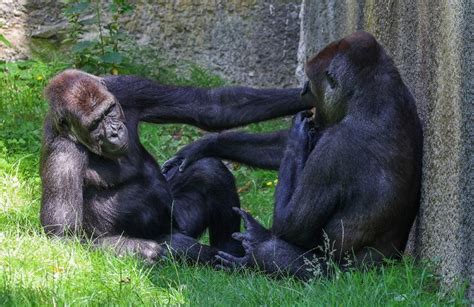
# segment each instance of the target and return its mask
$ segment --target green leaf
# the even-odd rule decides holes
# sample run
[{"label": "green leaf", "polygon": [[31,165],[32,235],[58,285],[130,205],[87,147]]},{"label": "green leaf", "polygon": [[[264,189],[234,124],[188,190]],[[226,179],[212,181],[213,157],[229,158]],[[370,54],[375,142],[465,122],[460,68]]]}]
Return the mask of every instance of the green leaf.
[{"label": "green leaf", "polygon": [[101,56],[101,60],[105,63],[114,64],[118,64],[122,63],[123,59],[123,57],[120,53],[116,52],[109,52]]},{"label": "green leaf", "polygon": [[31,68],[31,64],[28,62],[19,62],[17,65],[17,67],[21,70],[25,70]]},{"label": "green leaf", "polygon": [[96,42],[92,41],[81,41],[77,43],[70,49],[75,53],[78,53],[83,52],[83,51],[92,47],[95,46]]},{"label": "green leaf", "polygon": [[6,38],[3,34],[0,34],[0,42],[1,42],[7,46],[8,47],[12,48],[13,46],[11,42],[7,39]]}]

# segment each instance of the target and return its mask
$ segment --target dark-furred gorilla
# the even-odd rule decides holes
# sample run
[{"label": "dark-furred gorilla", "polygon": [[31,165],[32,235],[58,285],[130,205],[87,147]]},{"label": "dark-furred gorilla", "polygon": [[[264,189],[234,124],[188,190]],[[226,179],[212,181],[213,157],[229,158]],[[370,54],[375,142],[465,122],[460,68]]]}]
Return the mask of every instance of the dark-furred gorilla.
[{"label": "dark-furred gorilla", "polygon": [[326,263],[320,250],[327,239],[333,248],[334,261],[342,267],[346,259],[359,264],[379,263],[383,258],[398,258],[404,249],[410,229],[419,206],[422,152],[422,132],[414,100],[389,56],[373,36],[365,32],[357,32],[329,45],[307,62],[305,69],[309,80],[302,96],[316,107],[314,117],[307,110],[298,114],[290,130],[257,135],[235,131],[210,135],[185,147],[163,167],[167,170],[179,165],[182,170],[200,158],[213,156],[239,161],[255,166],[279,169],[279,181],[276,191],[273,225],[270,231],[266,229],[247,213],[239,209],[235,209],[244,219],[246,232],[233,234],[235,239],[242,241],[246,254],[240,258],[221,250],[217,256],[224,266],[245,266],[256,267],[269,273],[290,274],[303,279],[311,277],[315,268],[327,273]]},{"label": "dark-furred gorilla", "polygon": [[[130,76],[113,76],[101,78],[75,70],[68,70],[55,77],[46,89],[46,96],[51,107],[45,120],[41,164],[42,188],[41,222],[47,234],[59,236],[76,235],[82,238],[92,238],[95,245],[112,247],[119,253],[135,253],[151,261],[167,253],[168,249],[160,244],[168,243],[174,255],[185,257],[190,260],[206,263],[212,262],[219,249],[234,255],[243,254],[241,243],[231,238],[231,234],[240,229],[240,218],[231,208],[240,206],[233,177],[221,161],[211,158],[198,161],[184,171],[174,174],[172,178],[165,178],[156,162],[140,143],[137,130],[139,121],[159,123],[175,122],[192,124],[209,130],[241,125],[252,122],[295,113],[311,106],[300,99],[300,89],[256,89],[237,87],[206,89],[163,86],[148,80]],[[196,239],[209,227],[210,246],[200,245]]]}]

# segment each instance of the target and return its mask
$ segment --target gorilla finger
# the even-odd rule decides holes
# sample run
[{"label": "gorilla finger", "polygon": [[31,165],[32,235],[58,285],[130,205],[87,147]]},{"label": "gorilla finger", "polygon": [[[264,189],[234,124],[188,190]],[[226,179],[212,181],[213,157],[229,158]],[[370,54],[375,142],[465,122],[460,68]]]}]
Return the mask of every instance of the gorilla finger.
[{"label": "gorilla finger", "polygon": [[174,166],[172,165],[176,165],[177,161],[181,160],[182,159],[178,156],[176,155],[174,156],[163,163],[163,167],[169,167],[167,168]]},{"label": "gorilla finger", "polygon": [[234,238],[236,240],[243,242],[245,240],[249,240],[250,238],[247,234],[238,232],[232,234],[232,238]]},{"label": "gorilla finger", "polygon": [[233,207],[232,209],[240,215],[244,221],[245,226],[246,228],[249,221],[249,214],[245,211],[238,207]]},{"label": "gorilla finger", "polygon": [[179,167],[179,171],[182,172],[191,164],[195,161],[188,158],[184,158]]},{"label": "gorilla finger", "polygon": [[240,241],[244,250],[247,253],[245,254],[250,254],[252,251],[254,247],[252,243],[251,236],[247,234],[243,233],[233,233],[232,236],[235,240]]},{"label": "gorilla finger", "polygon": [[169,181],[177,174],[179,173],[178,168],[176,167],[172,167],[166,170],[167,171],[162,171],[162,173],[166,180]]},{"label": "gorilla finger", "polygon": [[161,171],[163,174],[169,171],[171,167],[170,163],[169,165],[167,160],[166,162],[162,164],[161,169]]},{"label": "gorilla finger", "polygon": [[225,252],[221,251],[219,251],[217,255],[215,257],[222,265],[235,268],[236,267],[241,266],[244,264],[245,258],[236,257]]},{"label": "gorilla finger", "polygon": [[249,213],[237,207],[233,207],[233,210],[236,212],[243,218],[244,222],[244,226],[247,230],[251,231],[253,228],[257,228],[262,227]]},{"label": "gorilla finger", "polygon": [[178,156],[175,156],[170,159],[164,162],[161,168],[163,173],[165,173],[167,172],[174,167],[181,163],[181,159],[182,160],[184,159]]},{"label": "gorilla finger", "polygon": [[252,252],[254,249],[254,244],[252,244],[250,240],[244,240],[243,242],[242,240],[242,245],[246,254],[252,254]]}]

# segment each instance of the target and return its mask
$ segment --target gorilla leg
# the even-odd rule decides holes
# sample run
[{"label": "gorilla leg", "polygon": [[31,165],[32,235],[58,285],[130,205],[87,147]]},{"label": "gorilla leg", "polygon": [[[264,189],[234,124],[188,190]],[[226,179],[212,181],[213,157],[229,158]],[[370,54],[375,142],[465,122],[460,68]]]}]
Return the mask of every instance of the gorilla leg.
[{"label": "gorilla leg", "polygon": [[244,252],[240,243],[231,237],[232,233],[240,231],[240,218],[232,209],[232,207],[240,207],[239,199],[237,194],[233,175],[221,161],[213,158],[207,158],[195,162],[182,172],[177,171],[177,166],[166,173],[167,179],[171,186],[173,197],[172,213],[175,223],[174,228],[178,229],[180,233],[193,238],[198,238],[209,227],[210,246],[233,254],[240,255]]}]

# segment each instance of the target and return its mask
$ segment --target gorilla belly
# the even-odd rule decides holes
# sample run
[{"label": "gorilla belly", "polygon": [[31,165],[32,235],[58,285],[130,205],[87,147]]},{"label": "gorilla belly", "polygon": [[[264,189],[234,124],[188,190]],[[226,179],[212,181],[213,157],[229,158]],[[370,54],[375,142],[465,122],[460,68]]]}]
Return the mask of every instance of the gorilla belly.
[{"label": "gorilla belly", "polygon": [[134,183],[130,184],[123,183],[110,188],[104,189],[93,186],[87,187],[84,191],[84,226],[88,234],[97,235],[102,235],[106,234],[135,236],[153,239],[160,233],[169,232],[171,223],[170,216],[170,212],[165,204],[166,202],[159,197],[160,193],[150,185],[145,183],[141,184]]}]

